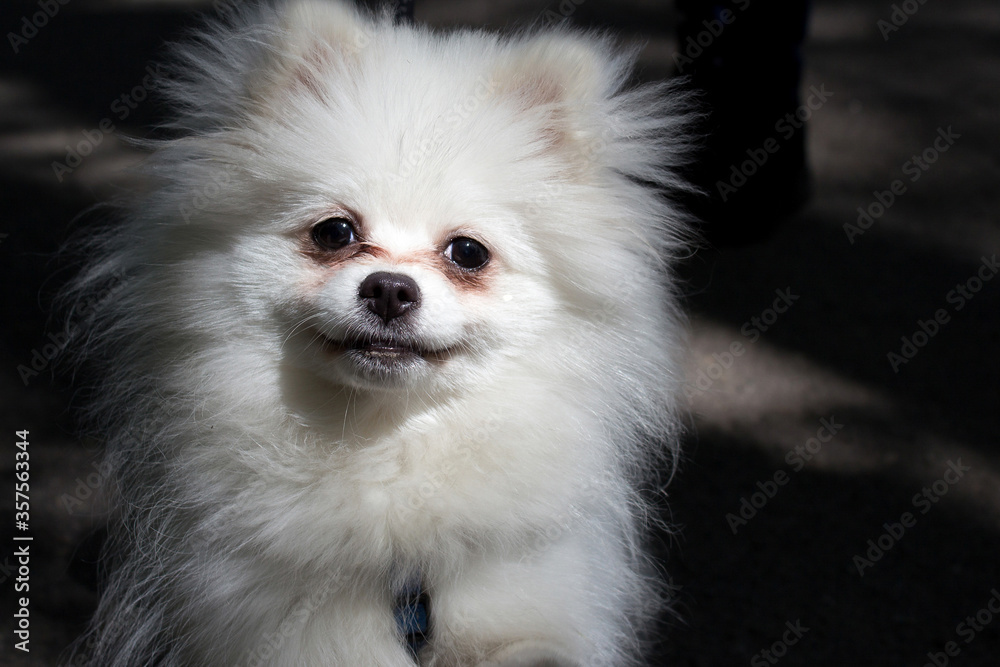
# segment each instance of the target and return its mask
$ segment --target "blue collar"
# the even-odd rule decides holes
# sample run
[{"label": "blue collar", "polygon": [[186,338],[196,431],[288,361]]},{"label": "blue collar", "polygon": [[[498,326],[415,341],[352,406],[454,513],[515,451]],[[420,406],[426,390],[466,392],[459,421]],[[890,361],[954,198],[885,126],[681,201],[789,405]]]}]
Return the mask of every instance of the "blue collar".
[{"label": "blue collar", "polygon": [[407,646],[415,654],[428,640],[430,628],[429,597],[418,576],[409,581],[395,597],[394,614],[399,632]]}]

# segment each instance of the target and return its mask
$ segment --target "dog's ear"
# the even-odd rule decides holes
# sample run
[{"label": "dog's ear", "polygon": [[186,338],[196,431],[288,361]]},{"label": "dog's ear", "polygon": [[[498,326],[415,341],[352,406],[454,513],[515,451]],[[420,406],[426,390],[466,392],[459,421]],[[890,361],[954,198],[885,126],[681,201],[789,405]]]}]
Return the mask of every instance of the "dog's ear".
[{"label": "dog's ear", "polygon": [[541,123],[544,140],[554,150],[570,151],[575,155],[586,152],[587,146],[600,139],[601,131],[607,116],[607,103],[620,87],[622,74],[627,68],[627,59],[614,55],[608,44],[597,38],[566,33],[536,35],[515,45],[507,58],[502,61],[495,74],[497,94],[512,101],[524,113],[536,115]]},{"label": "dog's ear", "polygon": [[229,127],[252,115],[275,116],[281,114],[283,105],[297,93],[322,98],[330,94],[328,87],[331,75],[350,67],[370,41],[378,22],[363,15],[350,3],[338,0],[289,0],[275,7],[268,4],[252,6],[236,5],[213,22],[209,22],[194,38],[175,47],[171,74],[162,81],[163,92],[179,111],[175,125],[186,130],[201,131]]},{"label": "dog's ear", "polygon": [[528,106],[547,104],[584,102],[603,95],[606,65],[603,53],[589,41],[574,35],[557,33],[537,36],[515,45],[513,51],[497,73],[501,89],[510,94],[516,95]]},{"label": "dog's ear", "polygon": [[369,44],[375,23],[362,17],[354,6],[344,2],[329,0],[297,0],[285,6],[277,37],[277,48],[270,65],[269,80],[262,85],[250,86],[250,90],[266,95],[277,87],[285,94],[291,89],[308,93],[321,99],[329,93],[326,84],[331,75],[348,67],[360,51]]},{"label": "dog's ear", "polygon": [[367,35],[362,25],[363,21],[357,9],[354,5],[343,0],[294,0],[284,5],[282,25],[293,37],[303,34],[310,34],[324,41],[327,46],[349,52],[357,51],[367,45]]}]

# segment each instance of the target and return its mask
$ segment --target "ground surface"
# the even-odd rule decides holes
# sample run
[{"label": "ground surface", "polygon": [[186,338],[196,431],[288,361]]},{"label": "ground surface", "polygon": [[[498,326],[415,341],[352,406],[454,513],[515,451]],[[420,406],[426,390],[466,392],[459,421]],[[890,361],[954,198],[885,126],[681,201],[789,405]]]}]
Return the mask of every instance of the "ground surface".
[{"label": "ground surface", "polygon": [[[774,664],[819,666],[880,665],[919,667],[931,661],[971,667],[999,664],[1000,620],[987,607],[1000,605],[1000,354],[1000,280],[988,281],[969,299],[948,296],[1000,250],[1000,131],[1000,6],[990,0],[928,0],[886,41],[876,22],[891,18],[892,3],[873,0],[815,2],[807,53],[807,85],[824,85],[835,94],[811,118],[809,146],[816,190],[808,206],[769,242],[742,249],[698,252],[684,267],[692,346],[688,370],[692,423],[685,462],[670,492],[678,531],[663,558],[678,592],[678,618],[663,628],[664,645],[650,664],[714,666]],[[0,665],[53,665],[95,602],[73,561],[95,505],[95,445],[75,440],[65,410],[71,396],[64,379],[52,379],[45,293],[57,282],[47,258],[59,239],[74,237],[70,221],[81,209],[113,193],[137,154],[123,141],[157,119],[155,104],[139,102],[123,119],[114,101],[140,84],[162,41],[190,21],[189,9],[199,3],[73,0],[14,53],[8,36],[0,46],[0,264],[3,286],[0,391],[4,442],[0,455],[4,489],[9,489],[14,461],[13,431],[30,428],[32,473],[32,653],[15,652],[9,627],[13,610],[13,509],[8,490],[0,507],[0,578],[3,595]],[[607,26],[648,43],[642,60],[646,79],[666,76],[674,50],[671,2],[563,2],[574,23]],[[466,24],[499,27],[559,10],[558,3],[421,0],[417,17],[436,25]],[[50,164],[106,120],[115,126],[77,168],[58,179]],[[899,178],[907,190],[852,244],[844,228]],[[907,363],[893,367],[888,358],[942,308],[948,318]],[[950,127],[959,138],[914,182],[905,165]],[[35,2],[5,2],[0,10],[0,33],[23,32],[22,18],[39,10]],[[768,313],[779,290],[795,296],[784,314]],[[36,350],[39,375],[22,377],[18,366],[31,367]],[[771,323],[756,337],[752,317]],[[909,511],[909,526],[893,527]]]}]

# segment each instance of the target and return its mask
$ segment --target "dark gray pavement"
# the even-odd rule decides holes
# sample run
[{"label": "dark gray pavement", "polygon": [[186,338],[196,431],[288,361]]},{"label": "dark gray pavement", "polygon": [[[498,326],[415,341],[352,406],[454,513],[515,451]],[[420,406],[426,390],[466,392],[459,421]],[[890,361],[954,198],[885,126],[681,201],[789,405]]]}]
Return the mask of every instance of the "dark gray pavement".
[{"label": "dark gray pavement", "polygon": [[[1000,664],[1000,613],[1000,564],[1000,281],[990,267],[1000,248],[1000,7],[992,0],[909,0],[912,16],[885,37],[878,21],[891,21],[893,3],[871,0],[815,2],[807,50],[806,83],[834,93],[810,117],[809,147],[815,190],[809,205],[768,242],[740,249],[698,251],[683,267],[691,326],[688,372],[691,425],[686,461],[670,490],[675,536],[665,539],[664,562],[678,591],[678,617],[665,620],[653,665],[937,666],[983,667]],[[0,446],[0,665],[53,665],[95,603],[82,542],[101,506],[94,487],[97,444],[73,436],[68,378],[50,373],[60,353],[46,303],[64,276],[50,254],[90,220],[76,214],[125,187],[138,154],[127,137],[147,135],[161,113],[141,85],[147,68],[159,58],[161,44],[190,22],[198,2],[70,0],[33,35],[21,20],[40,11],[38,3],[6,0],[0,8],[0,313],[0,413],[5,434]],[[577,24],[609,27],[630,39],[644,40],[643,78],[667,77],[674,51],[672,2],[565,0],[561,8]],[[16,582],[13,501],[15,430],[31,430],[31,653],[16,652],[12,630]],[[417,18],[432,24],[499,27],[561,11],[559,2],[420,0]],[[67,172],[52,167],[88,137],[94,148]],[[856,232],[859,206],[873,215],[869,228]]]}]

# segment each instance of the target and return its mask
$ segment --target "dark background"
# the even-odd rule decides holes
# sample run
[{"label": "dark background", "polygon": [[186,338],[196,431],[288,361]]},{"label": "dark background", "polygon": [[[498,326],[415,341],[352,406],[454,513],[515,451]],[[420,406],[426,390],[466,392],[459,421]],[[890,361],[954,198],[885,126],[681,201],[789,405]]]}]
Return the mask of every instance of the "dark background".
[{"label": "dark background", "polygon": [[[810,201],[772,240],[745,248],[697,251],[684,265],[686,304],[692,318],[688,367],[691,420],[685,461],[670,490],[673,523],[679,528],[662,556],[678,593],[677,618],[665,620],[654,665],[764,665],[761,652],[780,640],[789,622],[809,629],[779,660],[784,666],[923,665],[952,640],[960,650],[947,664],[972,667],[999,664],[1000,616],[984,611],[974,637],[958,624],[981,611],[1000,588],[1000,456],[998,452],[1000,279],[989,280],[960,311],[946,296],[1000,249],[1000,131],[1000,6],[993,0],[928,0],[886,40],[877,25],[894,11],[889,1],[815,1],[806,50],[805,86],[823,85],[835,94],[810,118],[808,144],[815,191]],[[99,444],[73,436],[70,379],[50,372],[61,353],[46,346],[61,328],[49,320],[49,296],[65,276],[50,256],[88,220],[72,221],[81,211],[129,186],[129,169],[140,155],[127,138],[147,135],[162,111],[145,99],[122,120],[116,100],[141,83],[146,70],[205,2],[71,0],[14,54],[8,35],[39,10],[37,3],[5,0],[0,8],[0,278],[3,284],[0,371],[3,436],[0,440],[0,600],[0,665],[54,665],[95,603],[87,569],[79,566],[81,543],[102,507],[93,486]],[[587,0],[569,12],[576,25],[609,27],[627,39],[645,41],[640,77],[667,77],[675,50],[673,2]],[[32,475],[31,654],[13,650],[13,497],[14,430],[30,429]],[[501,28],[561,12],[558,2],[420,0],[416,18],[437,26],[468,25]],[[906,192],[852,245],[843,230],[897,178],[906,182]],[[886,357],[940,308],[951,318],[895,373]],[[902,169],[948,126],[960,138],[914,183]],[[60,182],[50,165],[105,122],[116,127]],[[861,576],[855,561],[906,511],[917,521]],[[727,518],[781,470],[786,481],[734,535]],[[739,333],[743,324],[766,313],[780,288],[799,297],[756,341]],[[785,458],[817,434],[823,418],[844,425],[799,472]],[[958,461],[970,469],[926,511],[912,499]],[[736,341],[746,351],[729,362],[723,353]],[[37,351],[40,374],[22,380]]]}]

